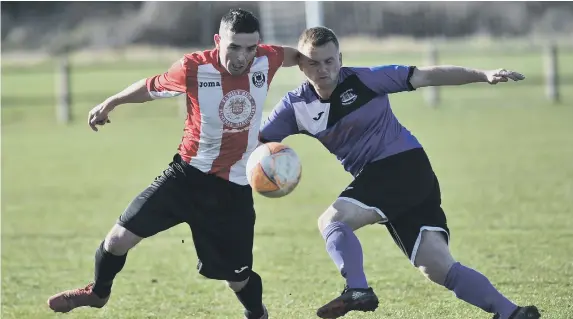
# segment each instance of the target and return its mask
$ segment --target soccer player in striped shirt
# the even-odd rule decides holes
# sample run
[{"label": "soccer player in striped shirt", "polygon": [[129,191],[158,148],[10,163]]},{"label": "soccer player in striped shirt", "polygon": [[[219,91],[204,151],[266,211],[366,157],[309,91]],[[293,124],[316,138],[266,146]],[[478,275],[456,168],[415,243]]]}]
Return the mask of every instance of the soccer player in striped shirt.
[{"label": "soccer player in striped shirt", "polygon": [[317,139],[340,160],[346,171],[356,177],[319,219],[318,226],[325,240],[327,251],[346,281],[346,287],[340,296],[318,309],[317,315],[322,318],[338,318],[350,311],[374,311],[378,306],[378,298],[368,284],[364,273],[362,249],[354,231],[369,224],[384,224],[397,244],[413,265],[432,281],[454,292],[457,297],[492,314],[499,319],[538,319],[540,315],[534,306],[518,307],[499,292],[484,275],[456,261],[449,251],[449,231],[441,202],[439,183],[424,149],[419,142],[396,118],[391,109],[388,95],[428,86],[459,85],[480,82],[497,83],[525,79],[521,74],[505,70],[485,71],[453,66],[441,66],[418,68],[413,66],[391,65],[372,67],[343,67],[337,36],[327,27],[306,29],[299,39],[300,62],[301,68],[308,80],[295,90],[285,95],[262,126],[260,138],[262,142],[279,142],[289,135],[302,133]]},{"label": "soccer player in striped shirt", "polygon": [[247,181],[245,167],[248,157],[258,144],[258,136],[262,115],[262,111],[269,87],[277,70],[282,66],[288,67],[298,64],[298,51],[293,48],[260,44],[260,29],[258,19],[248,11],[231,10],[222,18],[218,34],[214,38],[216,49],[186,54],[166,72],[137,82],[90,110],[88,121],[94,131],[109,122],[109,113],[121,104],[141,103],[185,94],[188,114],[185,123],[184,134],[176,155],[160,176],[131,202],[97,249],[95,255],[95,280],[86,287],[62,292],[49,298],[47,305],[56,312],[67,312],[82,306],[101,308],[108,302],[114,278],[124,266],[128,251],[142,240],[181,223],[189,223],[199,261],[198,272],[207,278],[226,281],[245,308],[245,319],[268,319],[268,313],[262,302],[262,282],[260,276],[252,270],[253,258],[252,253],[255,218],[252,191]]}]

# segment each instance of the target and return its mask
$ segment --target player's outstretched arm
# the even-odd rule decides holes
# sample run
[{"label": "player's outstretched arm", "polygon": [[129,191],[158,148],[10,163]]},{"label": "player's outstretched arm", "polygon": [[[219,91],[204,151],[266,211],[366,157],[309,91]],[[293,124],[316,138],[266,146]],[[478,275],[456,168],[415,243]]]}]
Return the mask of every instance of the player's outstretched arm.
[{"label": "player's outstretched arm", "polygon": [[142,79],[134,83],[115,95],[111,96],[91,110],[88,115],[88,124],[94,131],[98,131],[97,125],[104,125],[111,122],[109,118],[109,113],[116,107],[123,104],[136,103],[142,103],[153,100],[152,99],[146,87],[146,79]]},{"label": "player's outstretched arm", "polygon": [[457,66],[431,66],[429,67],[421,67],[415,69],[410,79],[410,84],[415,88],[434,86],[463,85],[473,83],[486,82],[492,84],[496,84],[500,82],[506,82],[510,79],[514,81],[519,81],[525,79],[522,74],[504,69],[490,70],[481,70]]},{"label": "player's outstretched arm", "polygon": [[290,67],[295,66],[299,64],[299,58],[300,54],[298,50],[296,48],[285,46],[283,46],[284,55],[284,59],[282,65],[282,67]]},{"label": "player's outstretched arm", "polygon": [[185,58],[174,63],[168,71],[159,75],[137,81],[115,95],[111,96],[91,110],[88,115],[88,124],[93,131],[98,131],[97,125],[102,126],[111,122],[108,114],[118,106],[125,104],[144,103],[155,99],[172,97],[177,96],[186,92],[186,62]]}]

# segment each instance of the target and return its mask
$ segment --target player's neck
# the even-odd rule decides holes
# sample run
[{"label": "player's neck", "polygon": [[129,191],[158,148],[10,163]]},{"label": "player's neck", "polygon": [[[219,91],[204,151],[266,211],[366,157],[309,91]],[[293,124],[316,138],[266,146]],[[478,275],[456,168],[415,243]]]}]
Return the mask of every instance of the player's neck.
[{"label": "player's neck", "polygon": [[313,84],[313,87],[316,93],[320,99],[324,100],[328,100],[332,94],[336,87],[336,85],[327,86],[321,87],[318,86]]},{"label": "player's neck", "polygon": [[331,99],[329,98],[334,90],[335,89],[324,89],[316,88],[316,91],[320,99],[325,100]]}]

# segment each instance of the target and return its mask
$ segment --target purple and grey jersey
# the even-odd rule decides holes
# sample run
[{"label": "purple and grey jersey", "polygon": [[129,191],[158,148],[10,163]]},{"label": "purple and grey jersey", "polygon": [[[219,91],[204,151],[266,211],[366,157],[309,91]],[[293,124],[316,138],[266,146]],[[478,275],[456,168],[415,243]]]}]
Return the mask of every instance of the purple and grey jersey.
[{"label": "purple and grey jersey", "polygon": [[387,65],[375,67],[344,67],[340,69],[339,82],[329,100],[321,100],[310,83],[306,82],[296,89],[287,93],[275,107],[261,128],[260,139],[264,142],[280,142],[289,135],[302,133],[318,139],[329,151],[335,155],[349,173],[356,176],[366,164],[412,149],[422,147],[417,139],[404,127],[399,122],[391,110],[388,94],[414,90],[409,81],[415,66]]}]

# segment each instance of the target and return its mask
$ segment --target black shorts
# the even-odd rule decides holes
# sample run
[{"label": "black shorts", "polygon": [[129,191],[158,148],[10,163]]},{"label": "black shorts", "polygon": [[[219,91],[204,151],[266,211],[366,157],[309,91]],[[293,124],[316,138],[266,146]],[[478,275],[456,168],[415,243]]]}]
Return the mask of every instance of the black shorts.
[{"label": "black shorts", "polygon": [[395,242],[408,257],[413,265],[422,231],[427,230],[443,232],[445,239],[449,242],[449,231],[445,214],[441,206],[441,194],[438,180],[432,168],[429,160],[425,152],[421,147],[401,153],[367,164],[353,181],[340,195],[338,199],[350,201],[362,207],[375,209],[383,218],[382,222],[387,228]]},{"label": "black shorts", "polygon": [[118,220],[118,224],[140,237],[147,238],[181,223],[187,223],[190,227],[198,259],[198,271],[207,278],[239,282],[248,278],[251,272],[253,261],[252,251],[254,235],[255,215],[252,191],[250,186],[242,186],[209,174],[204,173],[183,161],[179,155],[175,155],[168,168],[148,187],[133,200]]}]

